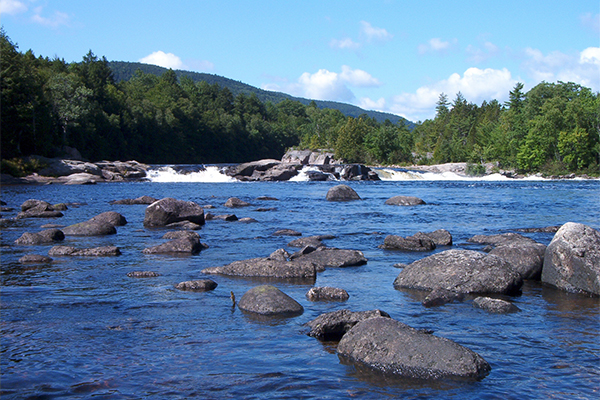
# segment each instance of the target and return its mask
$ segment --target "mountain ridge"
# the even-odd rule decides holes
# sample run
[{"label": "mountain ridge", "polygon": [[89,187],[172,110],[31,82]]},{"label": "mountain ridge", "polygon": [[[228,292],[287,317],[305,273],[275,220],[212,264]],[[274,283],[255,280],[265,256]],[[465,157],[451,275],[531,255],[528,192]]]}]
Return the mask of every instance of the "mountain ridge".
[{"label": "mountain ridge", "polygon": [[[395,124],[401,121],[411,130],[415,127],[415,123],[397,115],[378,111],[366,110],[350,104],[332,101],[315,100],[297,97],[284,93],[280,92],[264,90],[236,80],[213,74],[182,70],[174,70],[178,78],[182,76],[187,76],[195,82],[204,81],[210,84],[217,84],[222,87],[227,87],[235,97],[240,93],[249,94],[255,93],[259,100],[263,102],[270,101],[275,104],[287,99],[307,105],[314,101],[319,109],[328,108],[337,109],[346,116],[350,116],[356,118],[364,114],[372,118],[382,124],[386,119]],[[168,68],[136,62],[109,61],[108,64],[117,82],[129,80],[139,68],[142,72],[159,76],[168,70]]]}]

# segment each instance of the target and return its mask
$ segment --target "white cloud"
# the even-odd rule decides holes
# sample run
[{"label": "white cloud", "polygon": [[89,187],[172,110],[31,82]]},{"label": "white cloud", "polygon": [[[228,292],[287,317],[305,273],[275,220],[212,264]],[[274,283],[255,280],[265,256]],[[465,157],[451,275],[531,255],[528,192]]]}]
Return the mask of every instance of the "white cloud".
[{"label": "white cloud", "polygon": [[293,95],[312,99],[348,102],[352,101],[356,98],[349,87],[373,87],[378,86],[382,83],[367,72],[359,69],[352,69],[351,67],[344,65],[340,73],[330,71],[326,69],[321,69],[314,73],[304,72],[295,83],[284,82],[281,84],[270,83],[261,85],[264,90],[282,91]]},{"label": "white cloud", "polygon": [[139,62],[149,64],[157,65],[166,68],[176,69],[180,69],[184,67],[184,65],[181,59],[172,53],[166,53],[162,51],[157,51],[139,60]]},{"label": "white cloud", "polygon": [[360,24],[361,25],[360,32],[361,36],[364,36],[368,42],[375,40],[380,41],[386,41],[392,39],[393,35],[389,33],[386,29],[372,26],[369,22],[365,21],[361,21]]},{"label": "white cloud", "polygon": [[22,1],[14,0],[0,0],[0,14],[5,14],[14,15],[25,12],[29,9],[27,7]]},{"label": "white cloud", "polygon": [[524,53],[525,60],[522,66],[536,83],[543,81],[552,82],[556,81],[573,82],[588,87],[595,91],[600,90],[600,75],[597,70],[600,64],[600,47],[589,47],[576,54],[566,54],[558,51],[554,51],[544,55],[540,50],[531,48],[525,48]]},{"label": "white cloud", "polygon": [[447,51],[451,49],[457,43],[457,39],[453,39],[449,41],[444,41],[439,38],[431,38],[426,44],[422,44],[418,46],[418,50],[419,54],[424,54],[428,52],[435,52],[442,53]]},{"label": "white cloud", "polygon": [[483,43],[483,48],[477,47],[470,45],[467,47],[466,51],[469,56],[468,59],[473,62],[477,63],[481,63],[486,61],[495,56],[499,53],[498,47],[494,44],[488,41]]},{"label": "white cloud", "polygon": [[34,10],[34,14],[31,18],[32,21],[41,25],[52,28],[56,28],[62,25],[70,25],[70,18],[68,14],[59,11],[55,11],[54,14],[49,17],[45,17],[41,15],[43,11],[43,7],[38,7]]},{"label": "white cloud", "polygon": [[351,38],[345,38],[340,40],[336,39],[332,39],[330,42],[330,47],[334,48],[343,49],[348,49],[355,50],[361,47],[361,44],[353,41]]}]

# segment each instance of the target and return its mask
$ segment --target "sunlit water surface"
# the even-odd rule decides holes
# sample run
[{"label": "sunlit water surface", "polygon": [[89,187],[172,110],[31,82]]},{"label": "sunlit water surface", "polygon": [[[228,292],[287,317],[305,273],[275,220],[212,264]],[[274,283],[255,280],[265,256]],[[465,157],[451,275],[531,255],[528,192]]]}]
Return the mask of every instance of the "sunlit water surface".
[{"label": "sunlit water surface", "polygon": [[[600,183],[596,181],[409,179],[349,183],[363,200],[338,204],[325,201],[327,190],[339,182],[309,182],[253,183],[228,182],[214,170],[213,178],[157,178],[155,182],[102,184],[86,186],[3,186],[1,199],[16,209],[28,198],[79,204],[70,206],[63,218],[51,220],[23,219],[2,228],[0,393],[3,399],[102,398],[112,399],[163,398],[320,398],[428,398],[495,399],[555,398],[583,399],[598,398],[600,387],[600,313],[598,299],[561,292],[532,281],[525,284],[522,296],[510,298],[522,311],[507,315],[494,315],[473,307],[471,300],[426,310],[420,302],[425,294],[395,290],[392,282],[400,271],[393,264],[411,262],[427,254],[386,251],[378,248],[387,234],[407,235],[444,228],[452,233],[456,248],[482,249],[466,242],[471,235],[504,233],[520,228],[560,225],[571,220],[600,228]],[[490,375],[478,382],[412,382],[372,375],[339,362],[333,343],[323,343],[306,335],[305,323],[323,313],[346,308],[357,311],[379,308],[412,327],[430,329],[481,354],[493,366]],[[351,296],[347,302],[309,302],[305,296],[312,284],[272,282],[304,306],[304,314],[295,318],[258,320],[231,306],[230,292],[238,298],[261,281],[221,276],[204,276],[200,270],[242,259],[265,256],[286,245],[294,238],[271,235],[283,227],[298,230],[305,236],[331,233],[337,237],[325,243],[332,247],[362,250],[369,261],[365,266],[326,270],[318,276],[315,285],[345,288]],[[178,198],[216,207],[209,212],[255,218],[257,223],[208,221],[199,233],[210,248],[194,256],[142,255],[142,249],[161,243],[163,231],[143,228],[144,206],[109,205],[111,200],[143,196]],[[63,244],[80,248],[113,245],[120,247],[122,256],[95,258],[56,258],[51,265],[25,266],[16,262],[23,254],[47,254],[51,246],[18,246],[13,243],[24,231],[37,232],[46,223],[69,225],[110,210],[123,214],[129,222],[110,237],[67,237]],[[209,277],[219,283],[216,291],[201,293],[174,290],[178,282]],[[398,194],[420,197],[428,204],[415,207],[386,206],[383,201]],[[250,207],[232,210],[222,206],[233,195],[251,203]],[[125,274],[137,270],[158,271],[157,278],[134,279]],[[552,233],[523,234],[548,245]],[[259,196],[274,196],[278,201],[258,201]],[[16,212],[3,214],[4,219],[16,216]]]}]

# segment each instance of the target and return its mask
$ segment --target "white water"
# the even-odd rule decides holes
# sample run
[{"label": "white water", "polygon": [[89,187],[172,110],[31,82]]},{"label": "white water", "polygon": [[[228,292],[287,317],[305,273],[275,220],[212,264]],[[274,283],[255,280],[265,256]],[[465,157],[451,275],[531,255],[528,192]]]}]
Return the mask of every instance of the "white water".
[{"label": "white water", "polygon": [[[219,183],[238,182],[237,180],[221,172],[219,166],[206,166],[202,169],[196,172],[180,171],[175,170],[172,166],[166,166],[148,170],[148,178],[151,182],[164,183],[176,182]],[[497,173],[479,177],[469,177],[450,172],[437,173],[431,172],[409,171],[404,171],[386,168],[380,169],[373,169],[379,176],[382,181],[409,181],[413,180],[432,181],[509,181],[513,179]],[[311,180],[308,173],[312,171],[320,171],[318,167],[314,166],[305,166],[297,175],[289,180],[295,182],[302,182]],[[520,179],[531,181],[544,180],[546,179],[536,175],[526,177]],[[330,180],[336,180],[332,174]]]},{"label": "white water", "polygon": [[156,169],[152,169],[148,171],[148,177],[151,182],[165,183],[170,182],[188,182],[209,183],[232,182],[237,182],[237,180],[222,173],[217,166],[206,166],[204,170],[186,173],[187,172],[177,171],[170,166],[162,167]]}]

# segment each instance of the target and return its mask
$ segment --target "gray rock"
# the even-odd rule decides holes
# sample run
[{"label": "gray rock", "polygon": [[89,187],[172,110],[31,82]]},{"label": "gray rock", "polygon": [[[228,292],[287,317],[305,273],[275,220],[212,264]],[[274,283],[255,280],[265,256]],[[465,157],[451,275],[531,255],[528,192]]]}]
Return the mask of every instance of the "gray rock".
[{"label": "gray rock", "polygon": [[490,365],[478,354],[448,339],[425,333],[400,322],[389,318],[376,317],[368,319],[357,324],[342,337],[337,349],[339,355],[342,360],[353,363],[384,373],[408,378],[429,380],[447,378],[471,379],[476,380],[484,378],[491,369]]},{"label": "gray rock", "polygon": [[343,335],[358,323],[367,319],[378,317],[390,318],[389,314],[380,310],[374,310],[357,312],[353,312],[347,309],[343,309],[337,311],[325,313],[321,315],[305,324],[310,328],[308,335],[324,341],[339,341]]},{"label": "gray rock", "polygon": [[329,189],[326,195],[326,201],[344,201],[361,200],[360,196],[350,187],[346,185],[338,185]]},{"label": "gray rock", "polygon": [[404,238],[396,235],[388,235],[384,240],[384,244],[378,247],[389,250],[414,251],[430,251],[435,250],[436,246],[433,240],[424,234],[418,233],[415,235]]},{"label": "gray rock", "polygon": [[304,310],[300,304],[277,288],[270,285],[262,285],[251,289],[245,293],[237,305],[241,310],[267,316],[294,316],[302,314]]},{"label": "gray rock", "polygon": [[198,230],[202,228],[202,225],[197,224],[189,221],[179,221],[181,222],[177,222],[165,225],[165,228],[172,229],[188,230],[193,231]]},{"label": "gray rock", "polygon": [[262,172],[264,173],[257,174],[257,170],[252,176],[257,180],[266,181],[286,181],[295,176],[298,175],[298,171],[295,165],[289,165],[281,164]]},{"label": "gray rock", "polygon": [[90,220],[71,225],[66,227],[62,229],[65,235],[72,236],[100,236],[116,234],[117,232],[115,226],[109,223],[101,221],[95,221]]},{"label": "gray rock", "polygon": [[432,290],[430,294],[422,301],[423,306],[428,307],[435,307],[439,306],[456,301],[462,301],[464,297],[464,294],[442,288],[437,288]]},{"label": "gray rock", "polygon": [[250,203],[244,201],[238,198],[234,197],[228,199],[224,205],[227,207],[234,208],[245,207],[250,206]]},{"label": "gray rock", "polygon": [[204,225],[204,209],[195,202],[178,200],[173,198],[164,198],[148,206],[145,211],[144,227],[163,227],[175,223],[188,221],[198,225]]},{"label": "gray rock", "polygon": [[171,240],[165,243],[148,248],[145,248],[142,252],[145,254],[196,254],[207,247],[201,243],[199,237],[189,236],[185,236]]},{"label": "gray rock", "polygon": [[239,222],[246,223],[254,223],[259,222],[256,219],[248,217],[244,217],[244,218],[239,219]]},{"label": "gray rock", "polygon": [[282,162],[287,163],[294,163],[304,165],[309,165],[310,158],[313,153],[311,150],[288,150],[282,158]]},{"label": "gray rock", "polygon": [[496,255],[504,259],[518,272],[522,275],[524,279],[540,280],[542,272],[544,257],[546,246],[540,243],[518,242],[514,242],[504,245],[498,246],[491,250],[488,254]]},{"label": "gray rock", "polygon": [[427,203],[421,199],[416,197],[410,196],[395,196],[385,201],[386,206],[387,205],[406,206],[423,205]]},{"label": "gray rock", "polygon": [[89,256],[93,257],[102,256],[117,256],[121,254],[120,250],[115,246],[105,246],[93,248],[77,249],[71,246],[53,246],[49,251],[49,256]]},{"label": "gray rock", "polygon": [[404,288],[424,290],[430,290],[442,288],[460,293],[483,293],[518,294],[523,283],[523,277],[512,268],[508,262],[501,258],[496,256],[469,250],[446,250],[411,263],[400,272],[394,283],[395,288],[399,289]]},{"label": "gray rock", "polygon": [[51,243],[64,240],[65,236],[61,230],[52,228],[54,229],[49,229],[36,233],[32,233],[26,232],[14,242],[17,244],[20,245],[38,245],[47,243]]},{"label": "gray rock", "polygon": [[270,254],[268,258],[272,260],[287,261],[291,260],[290,259],[290,254],[284,249],[279,249]]},{"label": "gray rock", "polygon": [[313,287],[307,292],[306,296],[308,300],[313,301],[345,301],[349,299],[349,295],[346,290],[340,288],[328,287]]},{"label": "gray rock", "polygon": [[161,275],[153,271],[133,271],[128,273],[127,274],[128,277],[137,278],[144,278],[157,277]]},{"label": "gray rock", "polygon": [[508,313],[517,312],[521,310],[513,304],[509,302],[504,300],[487,297],[476,297],[473,302],[474,307],[483,309],[489,312],[494,313],[502,313],[500,314]]},{"label": "gray rock", "polygon": [[126,218],[121,214],[117,212],[113,211],[109,211],[100,214],[91,218],[89,221],[94,222],[100,222],[109,224],[115,226],[123,226],[127,224]]},{"label": "gray rock", "polygon": [[83,172],[81,173],[75,173],[67,176],[59,177],[60,181],[67,185],[85,185],[96,184],[98,180],[103,180],[102,175],[98,176],[93,174]]},{"label": "gray rock", "polygon": [[451,246],[453,243],[452,235],[447,230],[443,229],[439,229],[428,233],[423,234],[427,236],[432,240],[433,240],[436,246]]},{"label": "gray rock", "polygon": [[52,258],[46,256],[34,254],[28,254],[18,259],[19,263],[24,264],[44,264],[53,262]]},{"label": "gray rock", "polygon": [[212,291],[218,286],[217,283],[209,279],[205,279],[201,280],[197,280],[185,281],[180,283],[175,286],[175,288],[180,290],[199,291]]},{"label": "gray rock", "polygon": [[208,274],[218,274],[235,276],[273,278],[284,279],[314,279],[316,276],[316,269],[314,264],[302,262],[265,258],[255,258],[251,259],[238,261],[219,267],[211,267],[203,269],[201,273]]},{"label": "gray rock", "polygon": [[520,242],[537,243],[537,242],[529,238],[516,233],[503,233],[505,234],[489,235],[476,235],[472,237],[467,240],[469,242],[481,244],[488,244],[494,246],[499,246],[509,244],[516,242]]},{"label": "gray rock", "polygon": [[63,216],[62,212],[55,210],[51,204],[42,200],[30,199],[21,204],[21,212],[19,212],[16,218],[18,219],[25,218],[54,218]]},{"label": "gray rock", "polygon": [[302,236],[302,233],[291,229],[282,229],[277,231],[272,234],[274,236]]},{"label": "gray rock", "polygon": [[600,232],[588,226],[578,223],[568,222],[558,230],[545,252],[542,276],[542,282],[570,292],[588,293],[600,297]]},{"label": "gray rock", "polygon": [[292,247],[296,247],[303,248],[307,246],[311,246],[316,248],[319,247],[324,246],[322,242],[324,240],[333,239],[336,237],[332,235],[315,235],[317,236],[312,236],[296,239],[288,243],[288,246]]},{"label": "gray rock", "polygon": [[166,232],[161,238],[166,239],[173,240],[171,239],[190,238],[200,240],[200,235],[197,233],[192,231],[184,230],[177,230],[179,231],[174,231]]},{"label": "gray rock", "polygon": [[228,175],[233,176],[237,178],[245,177],[249,177],[253,175],[255,171],[265,171],[278,165],[281,164],[281,161],[272,159],[265,159],[241,164],[231,168],[227,173]]},{"label": "gray rock", "polygon": [[293,256],[291,258],[296,261],[315,265],[317,272],[321,272],[328,268],[339,268],[356,266],[360,266],[367,263],[367,260],[362,251],[320,247],[315,250],[297,257]]},{"label": "gray rock", "polygon": [[158,201],[158,199],[148,196],[143,196],[133,199],[125,199],[112,201],[110,204],[131,205],[149,205],[157,201]]}]

